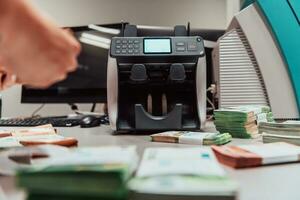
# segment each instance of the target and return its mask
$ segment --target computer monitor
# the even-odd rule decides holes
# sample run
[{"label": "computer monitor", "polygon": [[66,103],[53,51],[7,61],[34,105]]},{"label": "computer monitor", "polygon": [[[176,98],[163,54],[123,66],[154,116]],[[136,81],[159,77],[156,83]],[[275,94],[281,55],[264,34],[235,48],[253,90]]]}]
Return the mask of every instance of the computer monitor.
[{"label": "computer monitor", "polygon": [[[67,103],[71,104],[76,103],[106,103],[107,99],[106,94],[107,96],[107,66],[109,43],[104,43],[109,41],[113,35],[101,33],[98,31],[92,30],[86,26],[82,26],[80,27],[72,27],[70,28],[74,33],[76,37],[80,42],[82,46],[82,50],[78,58],[78,69],[74,72],[69,74],[66,80],[57,83],[46,89],[35,89],[23,86],[22,91],[21,103]],[[93,41],[95,35],[100,35],[103,40],[104,47],[93,45],[86,41],[80,40],[85,33],[86,39],[87,40]],[[101,25],[99,26],[104,27],[122,30],[122,24],[112,24],[110,25]],[[96,44],[100,42],[95,41]],[[108,46],[106,49],[105,44]]]},{"label": "computer monitor", "polygon": [[[82,51],[78,58],[78,64],[79,62],[78,70],[70,74],[66,80],[55,84],[49,88],[42,90],[29,88],[24,86],[22,89],[21,103],[67,103],[71,104],[76,103],[106,103],[107,99],[107,68],[108,50],[109,46],[105,48],[93,45],[88,42],[82,42],[81,40]],[[174,28],[168,27],[138,26],[138,35],[150,36],[161,35],[171,36],[174,32]],[[105,43],[105,38],[109,39],[115,35],[113,35],[100,33],[91,29],[86,26],[79,27],[70,27],[79,41],[82,35],[85,34],[86,38],[84,39],[94,39],[94,35],[100,35]],[[224,34],[224,30],[213,30],[191,29],[191,35],[201,35],[205,40],[216,41],[220,36]],[[208,66],[208,85],[210,85],[212,72],[211,71],[211,49],[206,48]],[[128,23],[118,24],[100,25],[98,26],[119,30]]]}]

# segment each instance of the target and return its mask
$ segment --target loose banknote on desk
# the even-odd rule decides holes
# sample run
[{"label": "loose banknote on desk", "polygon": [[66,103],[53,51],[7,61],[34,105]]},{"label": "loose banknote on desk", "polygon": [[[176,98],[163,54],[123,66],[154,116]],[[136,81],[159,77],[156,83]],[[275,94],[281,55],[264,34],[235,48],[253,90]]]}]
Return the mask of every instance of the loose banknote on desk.
[{"label": "loose banknote on desk", "polygon": [[300,147],[298,146],[282,142],[277,143],[263,144],[248,145],[230,146],[213,146],[212,148],[216,155],[219,161],[225,165],[235,168],[241,168],[254,167],[266,165],[295,162],[300,162]]},{"label": "loose banknote on desk", "polygon": [[207,148],[147,148],[145,152],[139,168],[135,177],[129,183],[129,189],[133,192],[132,199],[151,200],[168,200],[177,199],[188,200],[192,199],[203,200],[209,199],[222,200],[236,199],[237,184],[229,179],[218,163],[211,149]]},{"label": "loose banknote on desk", "polygon": [[109,199],[120,200],[127,199],[128,193],[126,183],[137,167],[138,158],[135,147],[93,147],[69,149],[64,150],[53,148],[48,149],[50,156],[47,158],[41,159],[30,166],[20,168],[17,175],[17,185],[27,191],[29,200],[41,199],[46,200],[50,199],[60,200],[73,199],[71,200],[82,199]]},{"label": "loose banknote on desk", "polygon": [[273,122],[273,114],[268,106],[253,106],[241,106],[225,108],[220,109],[214,111],[214,116],[215,120],[214,122],[217,130],[221,133],[229,133],[235,138],[256,138],[258,135],[258,129],[257,125],[261,122]]},{"label": "loose banknote on desk", "polygon": [[261,134],[262,134],[263,140],[264,143],[283,142],[292,143],[290,144],[300,145],[300,121],[285,121],[287,122],[279,123],[260,123],[258,127],[260,135]]},{"label": "loose banknote on desk", "polygon": [[152,141],[155,142],[176,143],[186,144],[201,145],[222,145],[228,143],[232,140],[232,136],[228,133],[221,133],[223,134],[217,133],[200,132],[180,131],[167,131],[169,132],[164,132],[156,134],[151,135]]},{"label": "loose banknote on desk", "polygon": [[28,146],[46,144],[52,144],[64,146],[68,146],[68,147],[77,145],[78,141],[74,138],[66,138],[58,134],[52,125],[42,125],[44,126],[39,126],[30,128],[22,129],[10,130],[12,131],[4,130],[0,130],[0,148],[18,147],[23,146]]}]

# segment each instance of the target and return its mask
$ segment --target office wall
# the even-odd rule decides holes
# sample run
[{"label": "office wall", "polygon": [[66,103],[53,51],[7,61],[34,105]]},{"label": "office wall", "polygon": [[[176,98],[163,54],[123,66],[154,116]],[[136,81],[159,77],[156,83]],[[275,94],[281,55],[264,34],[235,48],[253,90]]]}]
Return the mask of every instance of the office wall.
[{"label": "office wall", "polygon": [[240,9],[241,5],[241,0],[227,0],[227,8],[226,13],[227,25],[229,25],[232,20],[232,19],[236,13],[238,13]]},{"label": "office wall", "polygon": [[89,23],[103,23],[118,22],[122,20],[137,24],[160,25],[165,25],[186,24],[189,20],[193,26],[207,28],[223,28],[226,23],[226,1],[224,0],[34,0],[34,2],[38,7],[46,12],[62,25],[77,25]]},{"label": "office wall", "polygon": [[[105,23],[118,22],[122,20],[137,24],[153,25],[172,26],[176,24],[186,24],[189,20],[193,27],[216,29],[225,29],[228,18],[227,11],[228,9],[226,0],[33,0],[34,4],[44,13],[52,17],[58,23],[62,26],[82,25],[92,23]],[[7,117],[14,116],[28,116],[40,105],[20,105],[20,86],[2,92],[3,100],[3,116]],[[50,115],[70,113],[70,108],[65,105],[47,105],[40,113],[44,115]],[[86,110],[90,109],[90,105],[80,105],[81,109]]]}]

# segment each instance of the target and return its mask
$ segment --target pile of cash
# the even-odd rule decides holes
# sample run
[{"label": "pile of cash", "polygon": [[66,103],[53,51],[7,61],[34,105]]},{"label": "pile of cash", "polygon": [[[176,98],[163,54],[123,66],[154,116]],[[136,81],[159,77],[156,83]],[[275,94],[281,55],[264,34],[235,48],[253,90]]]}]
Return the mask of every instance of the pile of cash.
[{"label": "pile of cash", "polygon": [[74,200],[79,199],[95,199],[120,200],[127,199],[128,192],[126,183],[136,168],[137,166],[138,158],[135,147],[108,147],[94,148],[82,148],[72,149],[68,151],[63,151],[54,148],[47,159],[41,159],[29,167],[22,167],[17,174],[17,180],[18,186],[24,189],[28,192],[28,200],[42,199],[45,200],[49,199],[62,200],[70,199]]},{"label": "pile of cash", "polygon": [[269,106],[251,105],[245,105],[247,106],[242,106],[228,107],[231,109],[236,109],[240,110],[253,111],[256,118],[257,125],[258,124],[261,122],[274,122],[274,117],[272,111],[271,113],[271,108]]},{"label": "pile of cash", "polygon": [[295,145],[282,142],[276,142],[278,143],[264,144],[238,145],[239,146],[211,146],[216,155],[219,161],[225,165],[235,168],[239,168],[256,167],[264,165],[269,165],[285,163],[296,162],[300,162],[300,147]]},{"label": "pile of cash", "polygon": [[51,144],[63,146],[70,147],[76,146],[78,142],[76,138],[66,137],[63,136],[58,134],[55,129],[51,124],[47,124],[49,125],[44,125],[30,128],[11,130],[0,130],[0,149],[4,148],[8,148],[25,146],[29,146],[47,144]]},{"label": "pile of cash", "polygon": [[132,199],[153,200],[182,200],[199,200],[203,199],[226,200],[236,199],[237,184],[229,179],[217,161],[211,149],[207,148],[148,148],[145,152],[140,166],[135,177],[129,183],[129,188],[132,192]]},{"label": "pile of cash", "polygon": [[233,137],[238,138],[255,138],[258,134],[258,130],[257,123],[265,121],[273,121],[273,116],[271,112],[269,107],[265,106],[240,106],[236,107],[232,107],[220,109],[214,111],[214,115],[216,128],[220,133],[230,133]]},{"label": "pile of cash", "polygon": [[260,123],[258,128],[263,137],[263,142],[265,143],[282,142],[286,142],[291,144],[300,145],[300,122],[298,121],[287,121],[283,123]]},{"label": "pile of cash", "polygon": [[151,135],[152,141],[155,142],[176,143],[186,144],[203,145],[222,145],[228,143],[232,140],[232,136],[228,133],[221,133],[223,134],[217,133],[200,132],[180,131],[167,131],[169,132],[165,132]]}]

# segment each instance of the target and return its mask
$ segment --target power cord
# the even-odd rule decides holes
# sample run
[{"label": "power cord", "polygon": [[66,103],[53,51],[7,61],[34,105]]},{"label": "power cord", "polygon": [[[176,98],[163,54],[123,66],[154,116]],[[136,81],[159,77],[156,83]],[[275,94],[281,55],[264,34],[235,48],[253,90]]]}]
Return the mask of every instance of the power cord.
[{"label": "power cord", "polygon": [[[216,92],[216,86],[217,85],[213,84],[207,89],[207,92],[211,92],[213,94],[217,93]],[[211,106],[214,111],[216,108],[213,102],[207,97],[207,101]]]},{"label": "power cord", "polygon": [[43,104],[40,106],[34,111],[33,112],[31,115],[31,118],[38,118],[41,116],[36,114],[43,109],[45,105],[46,104]]},{"label": "power cord", "polygon": [[[207,92],[211,92],[213,95],[216,94],[216,86],[215,84],[211,84],[211,85],[207,90]],[[211,107],[211,108],[213,111],[217,109],[216,108],[213,102],[207,97],[207,101]],[[213,120],[213,117],[215,116],[211,115],[207,117],[207,120]]]},{"label": "power cord", "polygon": [[72,111],[76,112],[75,113],[79,110],[77,105],[75,104],[70,103],[69,105],[70,105]]},{"label": "power cord", "polygon": [[93,103],[92,107],[90,112],[95,112],[96,107],[96,103]]}]

